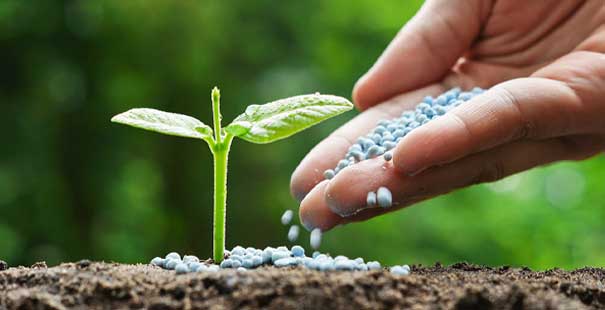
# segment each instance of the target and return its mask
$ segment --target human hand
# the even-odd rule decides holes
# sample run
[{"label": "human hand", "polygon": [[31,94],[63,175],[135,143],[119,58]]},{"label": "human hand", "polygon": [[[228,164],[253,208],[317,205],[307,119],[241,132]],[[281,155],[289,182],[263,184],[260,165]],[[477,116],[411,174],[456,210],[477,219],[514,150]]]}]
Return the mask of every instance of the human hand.
[{"label": "human hand", "polygon": [[[429,0],[412,20],[402,29],[370,70],[354,85],[353,100],[362,113],[333,133],[313,149],[300,164],[292,176],[291,191],[301,201],[300,216],[305,227],[326,230],[340,224],[367,219],[460,188],[479,183],[494,181],[515,173],[555,161],[585,159],[605,150],[605,7],[602,0],[575,1],[535,1]],[[415,106],[426,95],[437,95],[455,86],[467,89],[477,86],[491,89],[404,136],[393,152],[393,160],[387,163],[381,158],[366,160],[346,168],[331,180],[324,180],[323,171],[335,166],[356,138],[369,132],[380,119],[390,119]],[[388,209],[376,208],[366,209],[366,194],[380,186],[387,186],[393,193],[394,207]]]}]

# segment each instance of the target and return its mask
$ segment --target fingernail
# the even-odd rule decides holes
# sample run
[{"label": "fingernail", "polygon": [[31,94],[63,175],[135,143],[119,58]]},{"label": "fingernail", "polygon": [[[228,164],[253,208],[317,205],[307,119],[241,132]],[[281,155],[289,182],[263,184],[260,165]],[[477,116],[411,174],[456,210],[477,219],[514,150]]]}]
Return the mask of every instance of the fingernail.
[{"label": "fingernail", "polygon": [[323,231],[331,229],[334,225],[334,223],[338,223],[341,216],[332,212],[328,211],[328,213],[325,212],[321,214],[317,214],[315,213],[304,216],[301,213],[300,220],[302,225],[307,231],[311,231],[314,229],[319,228]]},{"label": "fingernail", "polygon": [[325,200],[328,206],[328,207],[332,212],[341,217],[345,217],[350,216],[353,212],[349,209],[344,206],[337,200],[333,197],[327,193],[326,192]]},{"label": "fingernail", "polygon": [[308,193],[307,192],[303,192],[297,191],[296,192],[292,192],[292,194],[294,197],[298,202],[300,204],[304,199]]},{"label": "fingernail", "polygon": [[316,228],[316,225],[310,221],[311,220],[305,218],[301,216],[300,219],[301,222],[303,227],[308,231],[310,232],[311,231],[315,228]]}]

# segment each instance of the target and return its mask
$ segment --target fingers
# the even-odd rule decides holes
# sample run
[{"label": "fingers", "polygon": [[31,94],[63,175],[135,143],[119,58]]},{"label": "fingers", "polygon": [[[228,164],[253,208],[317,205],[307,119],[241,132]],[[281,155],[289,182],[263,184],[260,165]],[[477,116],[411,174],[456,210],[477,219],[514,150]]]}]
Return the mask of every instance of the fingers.
[{"label": "fingers", "polygon": [[[460,188],[479,183],[494,181],[515,173],[540,165],[563,159],[582,159],[596,154],[605,149],[605,136],[596,136],[588,135],[563,138],[557,138],[540,141],[523,141],[515,142],[467,157],[447,165],[430,169],[414,177],[408,176],[397,171],[390,163],[378,158],[361,162],[346,168],[332,180],[323,182],[306,197],[301,204],[300,213],[301,219],[309,229],[316,227],[327,230],[337,225],[366,219],[402,208],[413,203]],[[369,209],[366,204],[366,193],[375,190],[381,186],[386,186],[393,194],[393,207],[386,209],[377,207]]]},{"label": "fingers", "polygon": [[413,108],[426,95],[438,94],[444,91],[442,87],[437,85],[433,85],[394,98],[362,113],[346,124],[337,130],[311,150],[309,154],[304,158],[294,172],[291,179],[291,191],[293,196],[300,202],[320,181],[324,180],[323,172],[327,169],[332,169],[337,165],[338,161],[342,159],[346,153],[348,149],[357,138],[366,134],[373,128],[380,119],[389,119],[399,116],[404,110]]},{"label": "fingers", "polygon": [[[589,133],[602,123],[602,119],[594,116],[605,112],[605,106],[593,95],[589,101],[595,103],[587,104],[589,95],[578,96],[578,92],[567,83],[550,79],[538,78],[525,78],[510,81],[500,84],[456,108],[443,116],[413,131],[398,144],[393,153],[393,162],[398,169],[407,174],[414,175],[432,166],[446,164],[466,156],[512,141],[523,139],[542,139],[573,134]],[[599,88],[605,87],[605,77],[602,82],[589,82],[591,90],[584,91],[592,94],[604,92]],[[605,99],[605,94],[601,94],[601,100]]]},{"label": "fingers", "polygon": [[353,91],[353,99],[359,109],[363,110],[395,95],[426,85],[436,82],[446,75],[459,58],[468,50],[480,30],[482,22],[489,12],[488,2],[473,0],[469,1],[459,0],[433,0],[427,2],[410,22],[404,26],[373,66],[357,83]]}]

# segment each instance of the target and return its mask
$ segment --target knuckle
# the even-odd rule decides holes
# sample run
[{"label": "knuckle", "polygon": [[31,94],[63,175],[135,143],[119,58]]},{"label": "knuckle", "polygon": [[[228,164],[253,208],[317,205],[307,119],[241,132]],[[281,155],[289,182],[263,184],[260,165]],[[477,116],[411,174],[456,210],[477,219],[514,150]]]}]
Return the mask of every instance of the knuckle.
[{"label": "knuckle", "polygon": [[455,110],[450,113],[448,113],[443,117],[448,117],[461,129],[464,134],[465,139],[468,145],[472,145],[471,141],[475,141],[476,139],[475,135],[472,130],[472,126],[464,117],[461,113]]},{"label": "knuckle", "polygon": [[507,87],[503,85],[495,86],[495,88],[498,92],[500,96],[499,97],[503,105],[511,106],[511,109],[515,110],[519,124],[516,128],[513,134],[513,139],[516,140],[531,138],[535,137],[536,129],[536,125],[531,119],[527,118],[523,111],[521,103],[515,94]]}]

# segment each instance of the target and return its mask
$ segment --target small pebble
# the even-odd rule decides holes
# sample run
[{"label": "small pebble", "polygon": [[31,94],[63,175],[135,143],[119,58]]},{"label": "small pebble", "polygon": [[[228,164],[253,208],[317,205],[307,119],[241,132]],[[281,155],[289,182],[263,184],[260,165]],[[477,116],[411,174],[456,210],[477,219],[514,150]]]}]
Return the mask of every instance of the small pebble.
[{"label": "small pebble", "polygon": [[303,259],[303,263],[307,268],[312,269],[317,269],[318,265],[318,264],[317,260],[311,259],[313,258],[305,257],[307,258]]},{"label": "small pebble", "polygon": [[392,195],[389,189],[385,187],[380,187],[377,192],[376,197],[377,195],[377,202],[379,206],[383,208],[387,208],[392,206]]},{"label": "small pebble", "polygon": [[335,174],[334,170],[330,169],[329,169],[325,171],[324,172],[324,178],[328,180],[333,178],[335,175]]},{"label": "small pebble", "polygon": [[293,217],[293,211],[291,210],[286,210],[283,214],[281,218],[281,223],[284,225],[288,225],[291,221]]},{"label": "small pebble", "polygon": [[231,266],[232,264],[232,268],[236,268],[235,269],[240,267],[243,264],[239,261],[236,260],[232,261]]},{"label": "small pebble", "polygon": [[245,268],[246,268],[250,269],[254,267],[254,264],[252,259],[244,259],[242,263],[242,267]]},{"label": "small pebble", "polygon": [[337,261],[348,260],[348,257],[343,255],[339,255],[335,257],[334,260]]},{"label": "small pebble", "polygon": [[245,255],[245,248],[244,248],[240,246],[235,246],[230,253],[232,255],[238,255],[242,256]]},{"label": "small pebble", "polygon": [[340,170],[341,170],[348,166],[349,165],[349,161],[345,159],[341,160],[340,160],[337,166]]},{"label": "small pebble", "polygon": [[297,240],[299,235],[299,227],[296,225],[292,225],[289,230],[288,233],[287,237],[290,242],[293,242]]},{"label": "small pebble", "polygon": [[325,254],[320,254],[316,257],[313,258],[315,259],[319,261],[319,260],[323,260],[328,259],[328,256]]},{"label": "small pebble", "polygon": [[336,260],[334,264],[334,268],[337,270],[351,270],[355,269],[355,265],[353,261],[346,259],[344,260]]},{"label": "small pebble", "polygon": [[177,253],[176,252],[172,252],[168,254],[167,254],[165,258],[168,259],[181,260],[181,256]]},{"label": "small pebble", "polygon": [[274,265],[277,267],[283,267],[290,266],[296,264],[296,259],[292,257],[287,257],[278,260],[274,262]]},{"label": "small pebble", "polygon": [[364,271],[368,271],[369,269],[367,265],[365,264],[359,264],[356,266],[356,270]]},{"label": "small pebble", "polygon": [[[357,162],[362,161],[366,159],[366,154],[360,151],[355,151],[351,153],[352,156]],[[354,163],[353,161],[352,163]],[[328,179],[327,177],[326,179]]]},{"label": "small pebble", "polygon": [[377,203],[377,196],[375,192],[368,192],[367,196],[366,201],[368,207],[372,207],[376,205]]},{"label": "small pebble", "polygon": [[461,93],[458,97],[459,100],[466,101],[470,100],[474,95],[473,93],[465,92],[463,93]]},{"label": "small pebble", "polygon": [[273,252],[275,249],[271,247],[266,247],[262,252],[262,263],[265,264],[271,262],[271,260]]},{"label": "small pebble", "polygon": [[310,235],[310,244],[313,249],[318,249],[321,243],[322,232],[321,231],[319,228],[314,228],[316,229],[313,229]]},{"label": "small pebble", "polygon": [[388,161],[392,160],[393,156],[391,152],[386,152],[383,156],[386,161]]},{"label": "small pebble", "polygon": [[410,273],[408,269],[404,268],[401,266],[394,266],[390,268],[390,272],[397,275],[407,275]]},{"label": "small pebble", "polygon": [[[217,265],[210,265],[210,266],[203,264],[201,264],[199,268],[196,269],[198,270],[193,270],[193,272],[214,272],[220,270],[220,267]],[[216,270],[212,269],[215,268],[216,268]]]},{"label": "small pebble", "polygon": [[278,260],[292,256],[290,255],[292,254],[288,251],[274,251],[272,254],[271,261],[274,263]]},{"label": "small pebble", "polygon": [[296,245],[292,247],[291,252],[294,257],[302,257],[305,255],[305,251],[304,248],[298,245]]},{"label": "small pebble", "polygon": [[335,265],[334,261],[329,260],[325,260],[319,263],[319,270],[324,271],[334,270],[335,269]]},{"label": "small pebble", "polygon": [[168,269],[174,269],[177,265],[177,264],[181,263],[181,261],[176,259],[168,258],[165,263],[165,267]]},{"label": "small pebble", "polygon": [[244,256],[240,255],[237,255],[233,254],[229,256],[229,259],[234,260],[238,260],[236,261],[242,262],[244,260]]},{"label": "small pebble", "polygon": [[[79,268],[86,268],[90,266],[91,262],[90,260],[86,259],[82,259],[76,263]],[[36,262],[30,267],[33,268],[47,268],[46,262]]]},{"label": "small pebble", "polygon": [[371,261],[367,263],[367,265],[368,269],[372,270],[376,270],[381,269],[381,264],[379,262],[375,261]]},{"label": "small pebble", "polygon": [[184,263],[199,262],[199,258],[195,256],[191,255],[186,255],[183,257],[183,261]]},{"label": "small pebble", "polygon": [[180,262],[182,263],[178,263],[175,268],[176,273],[179,274],[188,273],[189,271],[189,270],[188,266],[184,263]]},{"label": "small pebble", "polygon": [[153,265],[160,267],[163,267],[165,262],[165,259],[159,257],[155,257],[150,263]]},{"label": "small pebble", "polygon": [[446,96],[441,95],[437,97],[436,104],[439,105],[446,105],[448,101]]},{"label": "small pebble", "polygon": [[188,269],[192,272],[198,272],[202,267],[206,267],[204,265],[198,262],[192,262],[188,264]]},{"label": "small pebble", "polygon": [[377,156],[380,150],[380,146],[376,145],[373,145],[368,149],[367,156],[370,158]]},{"label": "small pebble", "polygon": [[257,267],[263,264],[263,258],[260,256],[255,256],[252,258],[253,266],[256,267]]},{"label": "small pebble", "polygon": [[224,259],[220,264],[220,268],[226,269],[227,268],[232,268],[233,266],[233,260],[231,259]]}]

